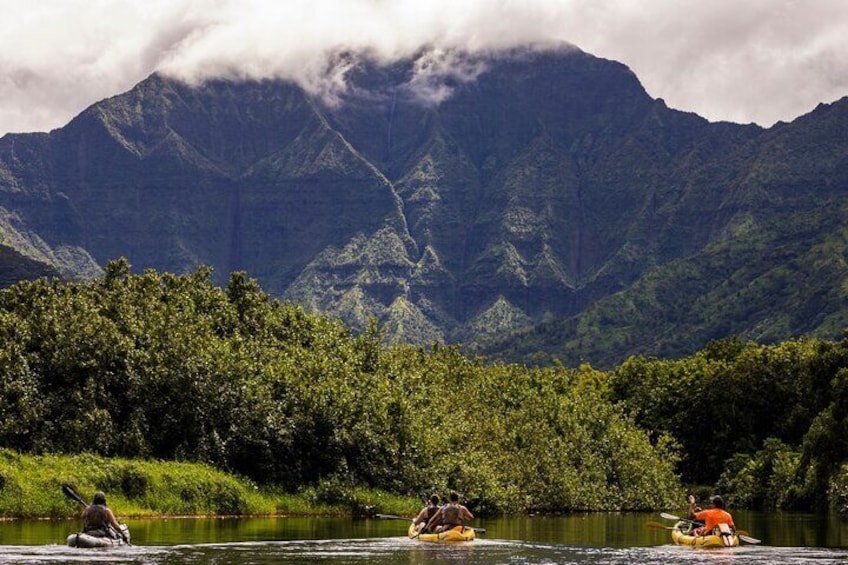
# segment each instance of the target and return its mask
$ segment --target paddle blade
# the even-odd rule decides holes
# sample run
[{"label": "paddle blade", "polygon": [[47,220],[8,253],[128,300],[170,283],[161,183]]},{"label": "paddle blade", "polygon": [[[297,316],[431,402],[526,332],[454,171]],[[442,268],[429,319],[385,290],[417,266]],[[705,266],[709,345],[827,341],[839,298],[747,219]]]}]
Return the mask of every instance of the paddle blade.
[{"label": "paddle blade", "polygon": [[61,486],[63,492],[67,497],[72,499],[84,506],[88,506],[86,502],[82,498],[79,494],[78,495],[70,485],[65,484]]},{"label": "paddle blade", "polygon": [[694,521],[688,518],[685,518],[663,512],[664,513],[660,513],[660,516],[665,519],[677,521],[681,521],[689,523],[694,523],[698,524],[701,522]]},{"label": "paddle blade", "polygon": [[761,540],[745,535],[739,534],[737,532],[737,534],[739,538],[747,543],[754,544],[760,544]]},{"label": "paddle blade", "polygon": [[397,520],[412,521],[412,518],[404,517],[395,515],[379,514],[374,515],[378,518],[383,519],[390,519]]},{"label": "paddle blade", "polygon": [[661,529],[666,530],[673,529],[673,527],[667,526],[663,524],[656,522],[650,521],[645,524],[646,528],[653,529]]}]

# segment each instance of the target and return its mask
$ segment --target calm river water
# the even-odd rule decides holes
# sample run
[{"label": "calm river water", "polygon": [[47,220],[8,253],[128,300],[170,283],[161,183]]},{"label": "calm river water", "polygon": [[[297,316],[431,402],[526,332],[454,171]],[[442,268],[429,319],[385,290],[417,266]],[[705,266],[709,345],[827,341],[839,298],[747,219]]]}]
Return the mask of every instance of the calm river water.
[{"label": "calm river water", "polygon": [[0,563],[82,564],[87,563],[166,564],[270,564],[274,563],[479,564],[690,564],[731,565],[770,564],[845,565],[848,561],[848,521],[832,516],[735,512],[737,525],[763,543],[718,550],[695,550],[672,545],[668,531],[647,526],[651,522],[671,525],[656,514],[581,514],[557,517],[503,518],[476,520],[474,524],[488,531],[475,542],[449,545],[431,544],[406,539],[406,522],[393,520],[325,518],[178,519],[163,520],[129,520],[134,546],[101,550],[65,548],[64,538],[77,529],[76,521],[16,521],[0,523]]}]

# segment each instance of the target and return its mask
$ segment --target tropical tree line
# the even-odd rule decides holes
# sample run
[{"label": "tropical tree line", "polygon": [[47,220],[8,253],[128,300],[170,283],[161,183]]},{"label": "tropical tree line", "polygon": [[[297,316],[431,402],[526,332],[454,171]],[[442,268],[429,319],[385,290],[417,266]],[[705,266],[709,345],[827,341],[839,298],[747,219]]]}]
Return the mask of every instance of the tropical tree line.
[{"label": "tropical tree line", "polygon": [[[386,347],[376,326],[357,335],[337,321],[304,312],[300,307],[270,297],[244,273],[233,273],[224,289],[214,284],[206,267],[184,276],[150,271],[134,275],[124,259],[109,263],[102,278],[84,283],[44,279],[19,283],[0,292],[0,447],[26,454],[93,454],[97,456],[206,463],[273,489],[296,493],[308,489],[325,502],[343,501],[353,491],[364,487],[402,495],[457,489],[468,497],[480,497],[490,511],[643,510],[669,506],[680,500],[677,445],[672,434],[640,427],[630,405],[611,395],[610,375],[592,369],[536,368],[489,363],[462,355],[456,347]],[[144,481],[128,481],[137,492]],[[109,486],[122,490],[123,480]]]},{"label": "tropical tree line", "polygon": [[491,511],[646,510],[679,505],[682,484],[717,487],[733,506],[797,509],[848,508],[848,343],[804,338],[770,346],[732,339],[713,342],[696,354],[678,359],[630,358],[612,371],[557,366],[542,368],[493,363],[464,355],[455,347],[387,347],[375,326],[357,335],[338,321],[304,312],[300,307],[272,298],[244,273],[233,273],[225,289],[214,284],[206,267],[184,276],[150,271],[134,275],[124,259],[109,263],[102,278],[84,283],[43,279],[19,283],[0,292],[0,447],[31,454],[78,454],[207,463],[260,484],[293,493],[309,489],[328,503],[344,501],[355,488],[373,488],[400,495],[455,489],[483,500]]},{"label": "tropical tree line", "polygon": [[738,507],[810,510],[832,508],[848,513],[848,337],[837,342],[806,338],[770,345],[747,343],[734,338],[714,341],[694,355],[674,360],[631,357],[609,374],[609,398],[625,407],[641,428],[660,434],[669,434],[680,442],[682,456],[679,467],[685,482],[712,485],[727,495],[730,504]]}]

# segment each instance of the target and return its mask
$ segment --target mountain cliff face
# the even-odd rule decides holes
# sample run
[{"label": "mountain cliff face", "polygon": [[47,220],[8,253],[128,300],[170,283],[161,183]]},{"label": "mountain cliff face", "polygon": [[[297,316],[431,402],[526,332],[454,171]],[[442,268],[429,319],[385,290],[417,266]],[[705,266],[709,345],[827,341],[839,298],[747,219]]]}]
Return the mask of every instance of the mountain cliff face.
[{"label": "mountain cliff face", "polygon": [[[245,270],[269,292],[340,317],[358,328],[375,316],[395,341],[464,341],[506,357],[610,362],[634,351],[679,353],[731,332],[766,339],[789,337],[799,332],[838,334],[846,311],[840,284],[845,251],[840,234],[848,171],[845,100],[771,129],[707,121],[650,98],[627,67],[565,47],[540,52],[518,51],[487,57],[429,53],[385,67],[348,53],[348,88],[329,104],[286,82],[211,82],[195,88],[154,74],[129,92],[94,105],[63,128],[47,134],[8,135],[0,139],[0,232],[23,254],[49,264],[68,277],[91,277],[110,259],[125,255],[135,267],[184,272],[209,264],[223,283],[230,271]],[[817,299],[807,295],[811,286],[821,287]]]},{"label": "mountain cliff face", "polygon": [[5,288],[23,280],[34,280],[42,277],[53,278],[59,278],[59,273],[52,267],[23,255],[11,247],[6,245],[0,244],[0,288]]}]

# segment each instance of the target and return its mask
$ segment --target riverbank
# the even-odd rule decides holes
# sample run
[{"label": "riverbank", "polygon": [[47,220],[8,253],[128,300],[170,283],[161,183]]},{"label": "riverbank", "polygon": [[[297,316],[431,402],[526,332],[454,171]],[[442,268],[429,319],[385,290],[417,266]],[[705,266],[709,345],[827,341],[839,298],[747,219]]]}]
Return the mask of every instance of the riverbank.
[{"label": "riverbank", "polygon": [[274,491],[202,464],[102,457],[90,454],[72,455],[27,455],[0,448],[0,518],[65,518],[78,516],[83,506],[62,494],[62,484],[70,485],[88,502],[98,490],[106,493],[108,505],[122,518],[193,516],[350,515],[375,507],[387,514],[415,515],[422,502],[413,497],[399,497],[378,491],[354,487],[346,488],[322,483],[294,494]]}]

